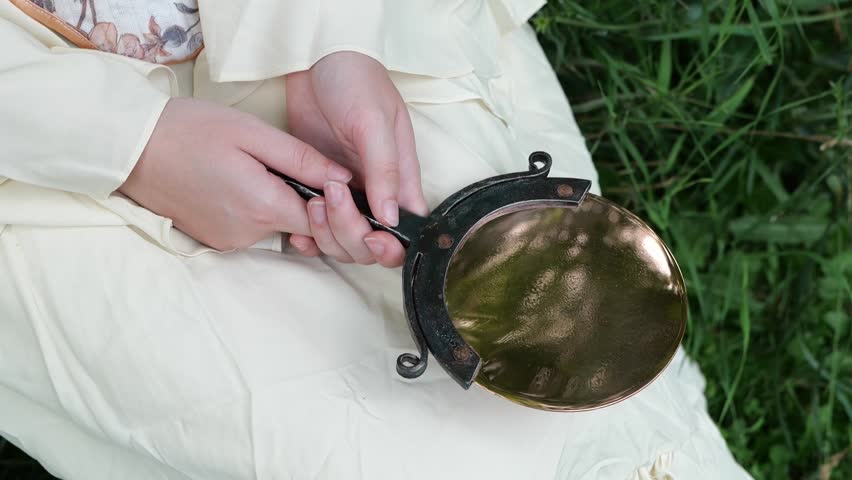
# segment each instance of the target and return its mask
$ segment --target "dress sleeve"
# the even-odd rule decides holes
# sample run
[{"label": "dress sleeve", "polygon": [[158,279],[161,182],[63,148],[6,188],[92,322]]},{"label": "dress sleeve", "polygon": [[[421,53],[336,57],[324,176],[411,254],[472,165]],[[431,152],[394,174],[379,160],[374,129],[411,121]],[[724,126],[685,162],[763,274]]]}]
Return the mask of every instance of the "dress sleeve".
[{"label": "dress sleeve", "polygon": [[107,197],[123,183],[133,168],[149,138],[169,97],[169,79],[157,85],[156,74],[162,74],[156,66],[138,68],[115,55],[55,46],[50,48],[15,23],[0,16],[0,45],[4,46],[0,60],[0,145],[0,183],[8,179],[48,188],[84,194],[101,199]]},{"label": "dress sleeve", "polygon": [[472,52],[464,37],[481,28],[478,24],[484,19],[501,23],[494,29],[506,30],[525,21],[543,4],[543,0],[286,0],[199,0],[206,52],[210,65],[211,79],[216,82],[262,80],[309,68],[322,57],[337,51],[354,51],[368,55],[379,61],[389,70],[410,74],[444,78],[460,77],[476,70],[478,52]]}]

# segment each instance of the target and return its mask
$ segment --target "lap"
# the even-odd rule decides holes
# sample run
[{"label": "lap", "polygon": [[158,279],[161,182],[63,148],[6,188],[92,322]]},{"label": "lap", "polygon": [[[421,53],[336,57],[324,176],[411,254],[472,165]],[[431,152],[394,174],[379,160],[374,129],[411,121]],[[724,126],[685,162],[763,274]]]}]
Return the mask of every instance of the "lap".
[{"label": "lap", "polygon": [[[659,380],[635,397],[605,410],[572,414],[554,414],[519,407],[476,388],[464,392],[434,364],[419,380],[405,381],[394,372],[396,355],[413,348],[403,315],[399,272],[373,267],[350,266],[260,250],[183,258],[169,253],[131,227],[49,228],[10,226],[0,237],[0,268],[8,272],[0,291],[0,307],[8,320],[0,322],[0,346],[15,352],[0,375],[0,383],[69,420],[67,428],[78,428],[164,467],[164,478],[400,478],[625,478],[638,467],[686,445],[705,450],[694,463],[702,468],[732,468],[724,444],[703,409],[700,373],[680,355]],[[427,198],[433,206],[453,191],[489,175],[526,168],[526,156],[533,150],[548,150],[555,158],[555,174],[597,179],[569,108],[530,31],[507,45],[506,74],[490,96],[436,102],[413,98],[409,102]]]},{"label": "lap", "polygon": [[[422,378],[410,382],[395,375],[395,356],[412,348],[399,305],[398,273],[377,269],[356,275],[340,266],[262,251],[200,256],[189,260],[162,255],[157,247],[125,228],[38,229],[14,227],[1,239],[4,254],[14,248],[18,256],[1,255],[21,284],[30,286],[30,320],[52,387],[58,394],[57,409],[80,427],[193,478],[276,478],[284,474],[297,478],[351,478],[354,470],[362,478],[383,478],[400,475],[409,478],[481,476],[486,471],[490,478],[620,478],[668,449],[676,450],[708,426],[701,410],[700,376],[680,357],[663,377],[634,398],[604,410],[573,414],[557,414],[522,408],[476,388],[464,392],[433,365]],[[22,381],[13,374],[3,382]]]}]

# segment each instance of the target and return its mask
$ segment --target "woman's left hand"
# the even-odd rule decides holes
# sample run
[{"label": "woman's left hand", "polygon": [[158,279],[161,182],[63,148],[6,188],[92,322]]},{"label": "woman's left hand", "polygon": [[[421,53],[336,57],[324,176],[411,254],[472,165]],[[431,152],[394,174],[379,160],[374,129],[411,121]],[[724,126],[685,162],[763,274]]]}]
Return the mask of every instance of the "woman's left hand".
[{"label": "woman's left hand", "polygon": [[[378,220],[390,226],[397,226],[400,206],[423,216],[429,212],[423,195],[411,121],[406,106],[382,65],[368,56],[353,52],[337,52],[324,57],[308,71],[293,73],[286,77],[288,128],[293,135],[354,172],[358,183],[365,187],[370,207]],[[355,206],[347,185],[335,181],[325,184],[325,197],[312,200],[308,205],[313,238],[297,235],[291,237],[291,244],[307,255],[318,254],[317,248],[340,261],[369,264],[377,262],[389,268],[403,264],[404,248],[393,236],[385,232],[374,232]]]}]

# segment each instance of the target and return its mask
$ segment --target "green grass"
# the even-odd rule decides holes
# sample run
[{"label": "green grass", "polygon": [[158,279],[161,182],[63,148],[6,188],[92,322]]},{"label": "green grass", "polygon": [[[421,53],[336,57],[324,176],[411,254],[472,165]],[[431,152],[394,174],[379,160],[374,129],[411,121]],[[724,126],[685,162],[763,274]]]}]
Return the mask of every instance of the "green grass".
[{"label": "green grass", "polygon": [[[852,266],[849,177],[852,166],[852,25],[852,2],[809,0],[718,1],[620,0],[574,2],[553,0],[533,21],[565,87],[598,166],[604,193],[650,221],[671,245],[686,276],[692,310],[685,343],[706,374],[709,408],[738,460],[758,479],[852,479],[852,363],[850,325]],[[0,478],[37,478],[34,470],[0,440]]]},{"label": "green grass", "polygon": [[533,21],[568,94],[599,169],[603,193],[649,220],[671,245],[687,280],[691,306],[685,346],[706,373],[708,405],[737,459],[758,479],[852,479],[852,362],[850,326],[852,269],[850,171],[852,164],[852,2],[810,0],[716,1],[626,0],[552,1]]}]

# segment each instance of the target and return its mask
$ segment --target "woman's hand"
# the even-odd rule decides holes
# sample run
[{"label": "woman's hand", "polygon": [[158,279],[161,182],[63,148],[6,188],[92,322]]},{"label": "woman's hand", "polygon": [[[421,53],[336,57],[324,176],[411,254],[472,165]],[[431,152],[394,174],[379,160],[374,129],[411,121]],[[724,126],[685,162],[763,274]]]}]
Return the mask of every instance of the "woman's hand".
[{"label": "woman's hand", "polygon": [[[422,192],[419,163],[416,154],[413,130],[407,109],[384,67],[370,57],[355,52],[337,52],[324,57],[308,71],[289,74],[287,78],[288,127],[294,135],[355,173],[357,182],[365,187],[370,207],[377,219],[388,225],[397,226],[399,218],[399,205],[422,216],[429,212]],[[323,252],[344,262],[372,263],[376,261],[389,268],[401,265],[405,250],[392,235],[384,232],[373,232],[367,222],[358,214],[347,186],[339,182],[325,185],[325,198],[309,201],[312,238]],[[311,239],[295,236],[290,241],[297,246],[314,247]]]},{"label": "woman's hand", "polygon": [[[252,116],[233,109],[191,99],[171,99],[167,105],[137,165],[119,191],[155,213],[173,219],[175,226],[197,240],[219,250],[246,248],[278,231],[310,236],[311,230],[304,200],[280,179],[267,171],[267,166],[313,187],[320,187],[329,181],[336,181],[343,185],[353,176],[347,169],[331,161],[308,145]],[[315,245],[311,244],[301,252],[307,255],[320,254]]]}]

